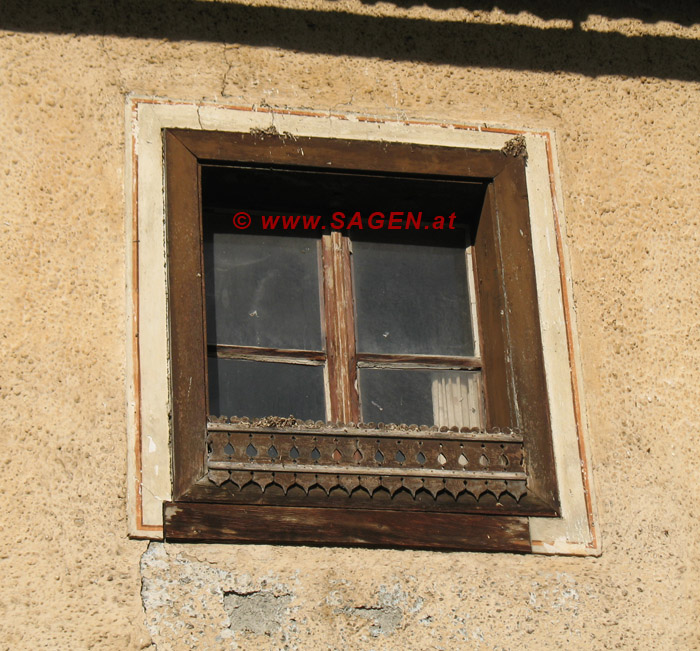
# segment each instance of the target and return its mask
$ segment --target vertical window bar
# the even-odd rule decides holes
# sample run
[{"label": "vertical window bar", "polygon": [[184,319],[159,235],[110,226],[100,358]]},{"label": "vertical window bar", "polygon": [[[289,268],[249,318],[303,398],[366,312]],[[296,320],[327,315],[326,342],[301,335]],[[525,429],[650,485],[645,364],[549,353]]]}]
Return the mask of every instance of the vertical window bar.
[{"label": "vertical window bar", "polygon": [[331,420],[346,423],[353,422],[357,423],[360,419],[359,397],[357,387],[357,362],[354,315],[354,304],[352,284],[349,240],[339,232],[329,234],[322,237],[322,254],[324,285],[324,308],[326,320],[327,362]]},{"label": "vertical window bar", "polygon": [[481,358],[480,341],[480,331],[478,317],[476,287],[475,281],[474,266],[472,252],[473,246],[469,245],[466,249],[466,264],[470,306],[470,312],[472,327],[474,350],[474,357]]}]

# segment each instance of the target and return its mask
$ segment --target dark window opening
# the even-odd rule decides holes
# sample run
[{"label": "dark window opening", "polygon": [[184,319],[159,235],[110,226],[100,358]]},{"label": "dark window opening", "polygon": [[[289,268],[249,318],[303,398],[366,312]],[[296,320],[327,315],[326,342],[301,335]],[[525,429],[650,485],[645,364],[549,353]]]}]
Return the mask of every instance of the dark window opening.
[{"label": "dark window opening", "polygon": [[[414,177],[304,169],[208,165],[202,168],[202,192],[208,357],[209,409],[210,414],[259,418],[270,415],[342,422],[344,414],[333,409],[345,401],[327,396],[330,386],[357,399],[350,409],[352,421],[479,427],[483,424],[480,370],[469,285],[472,272],[469,250],[483,202],[485,183],[442,178]],[[346,308],[351,334],[333,343],[327,339],[341,328],[327,323],[337,312],[323,302],[338,301]],[[336,347],[346,347],[342,354],[355,362],[347,377],[356,389],[344,385],[338,359],[327,359]],[[339,291],[328,268],[334,263],[348,267],[351,280]],[[235,215],[242,212],[252,218],[246,229],[235,228]],[[340,251],[330,243],[335,236],[350,239]]]}]

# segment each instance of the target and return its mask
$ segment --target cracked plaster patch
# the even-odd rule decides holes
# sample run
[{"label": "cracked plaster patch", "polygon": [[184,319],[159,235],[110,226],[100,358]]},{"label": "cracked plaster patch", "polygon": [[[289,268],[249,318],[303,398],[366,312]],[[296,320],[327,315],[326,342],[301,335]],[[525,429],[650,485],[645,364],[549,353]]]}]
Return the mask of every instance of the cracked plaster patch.
[{"label": "cracked plaster patch", "polygon": [[275,637],[281,646],[287,642],[287,634],[295,629],[289,615],[294,610],[289,606],[295,597],[288,587],[276,581],[274,576],[252,579],[249,574],[231,572],[217,568],[186,553],[172,553],[163,543],[151,543],[141,559],[142,588],[141,593],[146,622],[154,642],[159,650],[190,648],[248,648],[255,636]]},{"label": "cracked plaster patch", "polygon": [[223,593],[223,606],[229,617],[231,630],[247,631],[260,635],[267,635],[281,630],[288,620],[288,606],[292,599],[292,595],[286,594],[276,594],[272,591],[256,591],[244,593],[233,591]]},{"label": "cracked plaster patch", "polygon": [[[405,608],[408,604],[408,597],[398,584],[390,589],[384,585],[380,585],[376,597],[376,602],[370,605],[343,605],[343,596],[339,591],[335,591],[329,595],[327,602],[336,606],[334,612],[352,618],[357,617],[371,621],[369,632],[372,637],[393,634],[401,625]],[[417,597],[413,606],[407,610],[411,613],[419,611],[423,605],[423,598]]]},{"label": "cracked plaster patch", "polygon": [[388,635],[394,632],[401,622],[402,616],[402,610],[395,606],[380,606],[365,606],[353,607],[347,606],[338,610],[344,614],[350,616],[360,617],[371,621],[370,634],[374,637],[381,635]]},{"label": "cracked plaster patch", "polygon": [[[226,554],[225,566],[200,557],[201,548],[192,549],[160,543],[151,543],[141,559],[142,589],[141,593],[146,622],[154,642],[159,650],[202,648],[238,649],[243,648],[307,648],[301,642],[300,625],[308,636],[310,624],[306,616],[299,619],[295,602],[304,602],[304,581],[296,570],[284,580],[275,572],[270,571],[254,576],[244,570],[244,566],[258,567],[258,563],[243,554]],[[358,592],[358,585],[346,579],[330,580],[331,590],[318,601],[306,602],[306,609],[335,623],[341,637],[357,635],[366,642],[373,638],[391,637],[400,633],[416,619],[425,604],[422,597],[407,593],[406,586],[397,581],[381,582]]]}]

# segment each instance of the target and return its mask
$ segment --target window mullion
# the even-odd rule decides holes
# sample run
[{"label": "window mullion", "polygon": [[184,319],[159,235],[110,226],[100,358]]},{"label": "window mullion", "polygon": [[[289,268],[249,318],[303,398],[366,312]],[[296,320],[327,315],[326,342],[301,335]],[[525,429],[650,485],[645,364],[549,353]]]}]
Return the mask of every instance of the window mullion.
[{"label": "window mullion", "polygon": [[322,245],[324,300],[330,409],[331,420],[346,423],[360,421],[359,397],[357,389],[357,371],[354,304],[352,281],[349,239],[337,231],[322,237]]}]

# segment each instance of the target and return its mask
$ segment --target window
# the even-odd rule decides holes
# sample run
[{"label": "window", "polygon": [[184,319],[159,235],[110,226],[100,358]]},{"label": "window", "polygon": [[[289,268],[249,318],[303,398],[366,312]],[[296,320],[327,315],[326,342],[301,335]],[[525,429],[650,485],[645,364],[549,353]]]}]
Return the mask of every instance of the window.
[{"label": "window", "polygon": [[[209,396],[209,413],[256,417],[294,415],[301,419],[345,423],[376,422],[479,427],[482,423],[480,376],[481,362],[476,353],[470,293],[468,213],[483,202],[482,183],[320,170],[246,166],[202,166],[202,189]],[[233,224],[237,214],[254,223],[241,230]],[[342,203],[353,204],[352,213],[333,212]],[[462,219],[449,209],[449,205],[461,206]],[[392,206],[385,214],[371,207]],[[279,215],[285,204],[290,213]]]},{"label": "window", "polygon": [[[164,523],[166,539],[345,544],[530,551],[529,516],[560,516],[523,156],[501,151],[281,135],[169,129],[165,133],[173,465],[172,501],[165,503]],[[323,219],[312,230],[261,228],[264,215],[320,215]],[[390,228],[371,228],[372,213],[403,213]],[[236,212],[249,214],[253,225],[243,230],[231,226]],[[432,219],[453,214],[452,228],[433,229]],[[344,229],[330,219],[335,211],[344,211]],[[405,227],[419,212],[424,220],[417,229]]]}]

